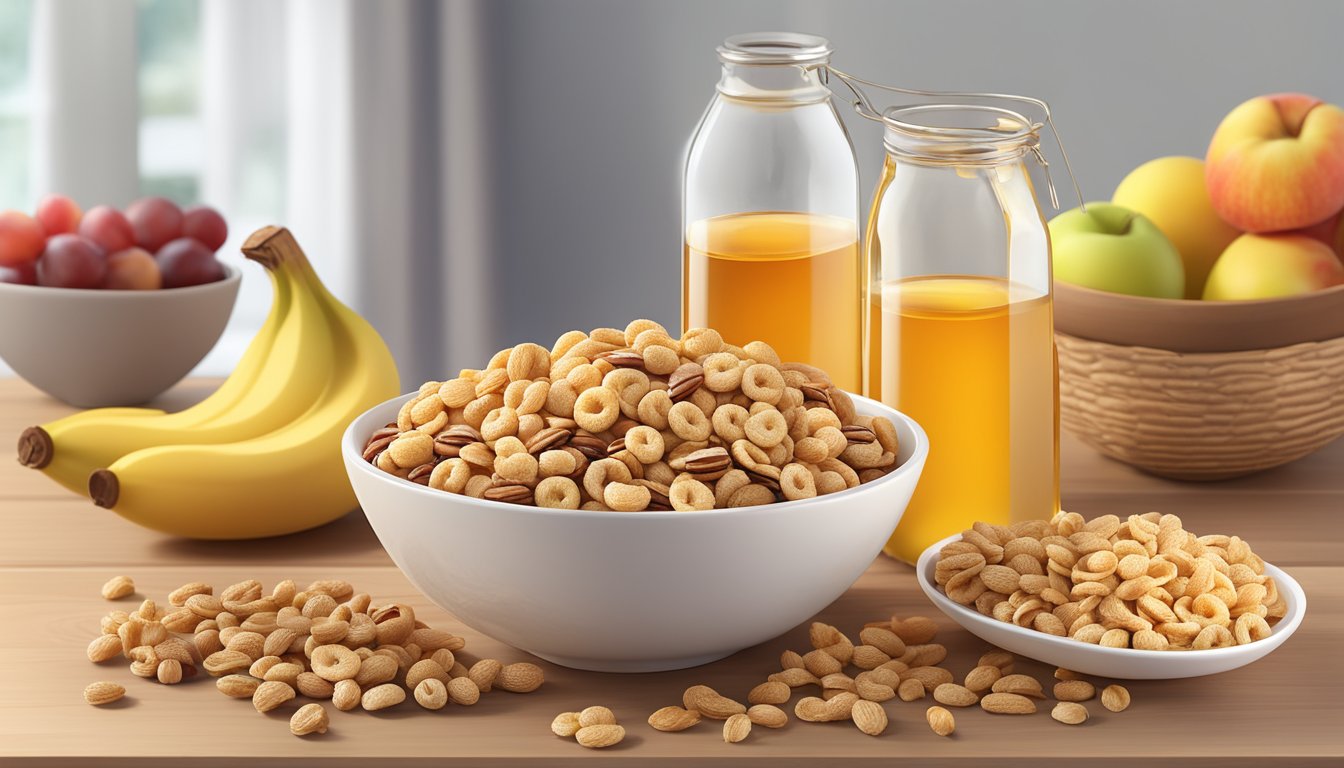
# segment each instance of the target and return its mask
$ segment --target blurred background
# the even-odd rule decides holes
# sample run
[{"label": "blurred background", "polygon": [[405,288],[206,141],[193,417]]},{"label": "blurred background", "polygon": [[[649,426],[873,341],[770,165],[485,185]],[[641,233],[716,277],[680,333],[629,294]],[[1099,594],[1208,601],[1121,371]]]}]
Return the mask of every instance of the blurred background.
[{"label": "blurred background", "polygon": [[[282,222],[293,230],[334,290],[378,326],[398,358],[404,382],[417,382],[482,364],[492,350],[524,340],[549,340],[568,328],[620,325],[639,315],[679,325],[680,192],[683,152],[718,78],[715,46],[730,33],[790,29],[830,37],[837,67],[868,78],[916,88],[1007,91],[1049,100],[1086,197],[1104,200],[1130,168],[1167,153],[1203,156],[1208,137],[1227,110],[1254,95],[1291,89],[1344,103],[1344,4],[1336,0],[1131,2],[808,0],[625,0],[0,0],[0,208],[31,210],[42,193],[63,191],[85,207],[162,193],[182,204],[204,201],[222,210],[232,229],[226,255],[257,225]],[[241,300],[224,339],[198,371],[226,374],[264,318],[270,293],[261,269],[248,266]],[[842,109],[858,152],[865,210],[881,164],[880,130]],[[1062,207],[1075,206],[1054,154]]]}]

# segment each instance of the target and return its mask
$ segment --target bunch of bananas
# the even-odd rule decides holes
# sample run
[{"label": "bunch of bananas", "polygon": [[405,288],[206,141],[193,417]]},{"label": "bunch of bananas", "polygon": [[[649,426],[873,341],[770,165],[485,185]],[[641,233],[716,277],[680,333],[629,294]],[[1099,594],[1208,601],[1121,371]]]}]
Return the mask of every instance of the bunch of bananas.
[{"label": "bunch of bananas", "polygon": [[174,413],[135,408],[95,409],[25,430],[19,440],[19,461],[136,523],[171,534],[204,539],[240,539],[279,535],[315,527],[341,516],[357,505],[340,456],[340,438],[347,424],[365,410],[400,393],[395,364],[386,345],[371,325],[327,291],[288,229],[268,227],[254,233],[243,246],[244,256],[265,266],[273,284],[274,301],[264,325],[229,378],[212,395],[193,407]]}]

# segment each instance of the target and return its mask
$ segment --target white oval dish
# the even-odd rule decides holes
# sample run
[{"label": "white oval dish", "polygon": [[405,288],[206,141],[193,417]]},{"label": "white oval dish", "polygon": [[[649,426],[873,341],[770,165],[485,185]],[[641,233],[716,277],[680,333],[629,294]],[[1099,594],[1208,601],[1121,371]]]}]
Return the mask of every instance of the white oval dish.
[{"label": "white oval dish", "polygon": [[1120,679],[1172,679],[1196,677],[1229,671],[1257,661],[1279,647],[1299,626],[1305,613],[1306,597],[1300,585],[1282,569],[1266,564],[1265,573],[1272,577],[1288,605],[1286,615],[1275,624],[1269,637],[1246,645],[1195,651],[1157,651],[1106,647],[1048,634],[994,619],[948,598],[935,582],[934,575],[939,549],[961,538],[959,533],[933,544],[920,555],[916,568],[919,585],[936,607],[967,630],[995,646],[1019,655],[1084,674]]},{"label": "white oval dish", "polygon": [[394,419],[408,395],[382,403],[356,419],[343,435],[342,453],[355,493],[381,543],[407,578],[429,599],[489,636],[561,665],[603,672],[647,672],[685,668],[710,662],[789,631],[834,601],[868,568],[898,522],[912,494],[928,453],[928,437],[913,420],[870,399],[853,397],[859,413],[886,415],[895,424],[900,442],[899,467],[883,477],[848,490],[816,498],[728,510],[624,513],[543,509],[451,494],[405,481],[372,466],[360,456],[369,435]]},{"label": "white oval dish", "polygon": [[226,276],[216,282],[186,287],[152,290],[75,289],[0,283],[0,358],[29,383],[54,397],[76,407],[130,406],[145,403],[174,385],[202,360],[218,341],[232,312],[241,282],[241,272],[231,265],[224,265]]}]

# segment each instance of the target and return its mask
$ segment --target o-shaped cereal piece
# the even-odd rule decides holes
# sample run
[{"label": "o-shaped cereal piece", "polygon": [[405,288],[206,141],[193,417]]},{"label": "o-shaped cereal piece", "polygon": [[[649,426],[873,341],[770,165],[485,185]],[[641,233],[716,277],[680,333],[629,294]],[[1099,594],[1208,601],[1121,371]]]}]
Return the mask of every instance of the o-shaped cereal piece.
[{"label": "o-shaped cereal piece", "polygon": [[642,353],[645,369],[648,373],[665,376],[671,374],[680,364],[680,357],[674,348],[660,344],[650,344],[643,349]]},{"label": "o-shaped cereal piece", "polygon": [[711,432],[711,425],[709,420],[701,409],[693,403],[688,401],[681,401],[673,405],[668,412],[668,424],[672,432],[685,441],[707,441]]},{"label": "o-shaped cereal piece", "polygon": [[817,490],[813,476],[807,467],[799,463],[789,463],[782,468],[780,479],[780,489],[787,500],[796,500],[810,498],[817,496]]},{"label": "o-shaped cereal piece", "polygon": [[447,408],[461,408],[476,398],[475,389],[475,383],[467,379],[457,378],[444,382],[439,389],[439,397]]},{"label": "o-shaped cereal piece", "polygon": [[815,436],[820,429],[826,427],[833,427],[838,431],[843,426],[838,416],[832,411],[826,408],[810,408],[806,412],[807,433]]},{"label": "o-shaped cereal piece", "polygon": [[651,499],[650,490],[645,486],[618,482],[611,482],[604,488],[603,501],[610,509],[620,512],[634,512],[646,510]]},{"label": "o-shaped cereal piece", "polygon": [[564,476],[549,476],[539,482],[534,491],[534,501],[537,507],[557,509],[577,510],[580,505],[580,493],[577,484],[571,479]]},{"label": "o-shaped cereal piece", "polygon": [[506,368],[509,380],[516,381],[526,379],[535,379],[549,374],[551,359],[549,350],[534,343],[524,343],[516,346],[508,353]]},{"label": "o-shaped cereal piece", "polygon": [[386,452],[391,461],[403,469],[413,468],[433,460],[433,437],[425,433],[417,431],[410,431],[400,435],[388,445]]},{"label": "o-shaped cereal piece", "polygon": [[665,444],[661,434],[653,427],[642,425],[630,429],[624,434],[625,448],[642,464],[653,464],[661,459],[665,450]]},{"label": "o-shaped cereal piece", "polygon": [[621,402],[620,407],[623,414],[628,418],[636,417],[639,402],[650,390],[650,382],[648,376],[642,371],[636,368],[619,368],[611,371],[604,376],[602,385],[616,393]]},{"label": "o-shaped cereal piece", "polygon": [[483,440],[489,443],[497,440],[503,437],[517,434],[519,423],[519,416],[515,409],[506,406],[502,406],[489,412],[482,422],[480,430]]},{"label": "o-shaped cereal piece", "polygon": [[430,476],[429,486],[438,490],[459,494],[463,492],[471,475],[470,465],[464,460],[459,458],[451,458],[440,462],[435,466]]},{"label": "o-shaped cereal piece", "polygon": [[746,425],[749,419],[749,412],[741,406],[729,403],[719,406],[714,412],[711,422],[714,433],[724,441],[730,443],[746,438]]},{"label": "o-shaped cereal piece", "polygon": [[496,440],[493,447],[496,457],[507,457],[519,453],[527,453],[527,449],[523,441],[515,436],[505,436]]},{"label": "o-shaped cereal piece", "polygon": [[628,483],[633,479],[629,467],[618,459],[606,458],[590,463],[585,473],[583,480],[584,488],[592,499],[600,501],[604,499],[605,487],[612,482]]},{"label": "o-shaped cereal piece", "polygon": [[848,486],[846,485],[845,480],[840,474],[834,471],[822,471],[819,478],[816,482],[816,486],[819,494],[824,495],[841,491],[846,490]]},{"label": "o-shaped cereal piece", "polygon": [[613,390],[599,386],[587,389],[580,393],[575,403],[573,417],[580,427],[592,433],[604,432],[614,424],[621,414],[620,400]]},{"label": "o-shaped cereal piece", "polygon": [[354,651],[341,645],[330,644],[318,646],[313,649],[310,659],[312,671],[322,679],[333,683],[348,679],[353,679],[359,671],[361,664],[361,659]]},{"label": "o-shaped cereal piece", "polygon": [[539,468],[537,459],[525,451],[505,457],[497,457],[494,462],[494,470],[503,479],[514,483],[529,484],[536,480]]},{"label": "o-shaped cereal piece", "polygon": [[741,386],[743,392],[754,400],[772,405],[778,404],[783,395],[785,386],[783,378],[778,369],[773,366],[761,362],[747,367],[743,374]]},{"label": "o-shaped cereal piece", "polygon": [[668,495],[674,511],[702,511],[714,508],[715,498],[713,491],[705,484],[688,476],[681,476],[670,487]]},{"label": "o-shaped cereal piece", "polygon": [[545,405],[549,395],[550,381],[532,381],[524,391],[521,401],[515,408],[520,415],[532,414],[541,410]]},{"label": "o-shaped cereal piece", "polygon": [[555,476],[567,476],[575,472],[577,468],[577,460],[572,454],[564,450],[549,450],[541,453],[538,458],[539,468],[539,475],[544,478]]},{"label": "o-shaped cereal piece", "polygon": [[577,398],[576,390],[570,381],[565,378],[552,384],[549,388],[545,405],[547,411],[556,416],[567,418],[572,416]]},{"label": "o-shaped cereal piece", "polygon": [[743,347],[743,350],[749,358],[757,363],[767,364],[777,369],[782,365],[781,359],[776,351],[767,343],[760,341],[752,341]]},{"label": "o-shaped cereal piece", "polygon": [[683,333],[680,342],[681,351],[684,356],[693,360],[703,356],[719,352],[723,346],[723,340],[718,331],[708,328],[692,328]]},{"label": "o-shaped cereal piece", "polygon": [[666,328],[655,321],[648,319],[637,319],[630,322],[624,330],[624,345],[633,347],[638,336],[645,331],[654,330],[665,336],[668,335]]},{"label": "o-shaped cereal piece", "polygon": [[463,417],[466,423],[474,428],[479,429],[490,411],[503,407],[503,397],[499,392],[478,397],[463,408]]},{"label": "o-shaped cereal piece", "polygon": [[767,408],[750,416],[746,422],[744,431],[747,439],[758,446],[768,450],[780,445],[787,436],[788,427],[783,414],[772,408]]},{"label": "o-shaped cereal piece", "polygon": [[551,349],[550,356],[553,362],[558,360],[572,347],[588,338],[585,332],[578,330],[571,330],[558,337]]},{"label": "o-shaped cereal piece", "polygon": [[715,506],[719,508],[727,508],[729,500],[736,491],[750,484],[751,480],[743,470],[734,468],[730,470],[718,479],[714,484]]},{"label": "o-shaped cereal piece", "polygon": [[718,393],[727,393],[738,389],[741,383],[743,370],[737,357],[729,352],[719,352],[707,356],[702,363],[703,374],[704,378],[702,384],[708,390]]},{"label": "o-shaped cereal piece", "polygon": [[505,406],[516,409],[521,404],[525,390],[532,382],[529,380],[519,380],[510,382],[503,392]]},{"label": "o-shaped cereal piece", "polygon": [[565,378],[572,385],[576,392],[581,392],[590,388],[600,386],[602,381],[602,374],[598,367],[590,363],[584,363],[571,369]]},{"label": "o-shaped cereal piece", "polygon": [[651,390],[640,400],[637,410],[637,416],[641,422],[660,431],[668,428],[668,415],[673,405],[671,398],[665,390]]},{"label": "o-shaped cereal piece", "polygon": [[[848,441],[840,429],[830,426],[824,426],[811,435],[826,444],[828,458],[835,459],[842,455],[849,446]],[[880,454],[880,444],[875,444]]]}]

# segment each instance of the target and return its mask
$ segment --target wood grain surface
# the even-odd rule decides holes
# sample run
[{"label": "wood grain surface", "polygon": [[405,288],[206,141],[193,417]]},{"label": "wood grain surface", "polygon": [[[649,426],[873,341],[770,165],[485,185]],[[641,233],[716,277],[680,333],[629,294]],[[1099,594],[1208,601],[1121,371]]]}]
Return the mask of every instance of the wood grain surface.
[{"label": "wood grain surface", "polygon": [[[220,586],[242,579],[343,577],[381,600],[405,600],[427,621],[467,636],[469,656],[537,661],[467,628],[420,596],[389,560],[358,511],[316,532],[261,542],[222,543],[175,540],[137,528],[12,461],[0,461],[0,607],[0,766],[367,766],[395,761],[397,765],[628,765],[740,764],[780,766],[875,764],[910,758],[913,765],[1129,766],[1142,757],[1161,757],[1153,766],[1344,766],[1344,656],[1339,653],[1344,618],[1344,441],[1299,462],[1255,476],[1217,484],[1183,484],[1140,474],[1066,438],[1063,448],[1064,504],[1086,516],[1154,510],[1179,513],[1194,531],[1239,533],[1268,559],[1288,569],[1306,589],[1310,608],[1298,633],[1273,655],[1242,670],[1193,680],[1128,682],[1134,705],[1116,715],[1089,701],[1092,719],[1078,728],[1051,721],[1046,701],[1034,717],[994,716],[977,709],[957,710],[957,734],[946,739],[932,735],[923,718],[930,701],[885,703],[892,725],[880,738],[866,737],[849,723],[791,723],[777,731],[757,728],[743,744],[725,744],[717,720],[674,735],[656,732],[645,721],[660,706],[679,703],[683,688],[702,682],[738,699],[777,667],[782,649],[807,650],[806,626],[709,666],[661,674],[619,675],[579,672],[544,663],[548,682],[534,694],[488,693],[478,705],[428,712],[410,703],[379,713],[331,711],[331,729],[325,736],[295,738],[286,727],[296,702],[267,715],[219,694],[208,676],[169,687],[133,677],[123,662],[91,665],[84,652],[102,614],[198,579]],[[960,677],[973,666],[985,644],[940,615],[917,589],[911,568],[879,557],[852,589],[818,616],[855,636],[862,623],[892,615],[926,614],[938,620],[951,655],[945,665]],[[614,709],[629,733],[624,743],[599,754],[549,734],[554,714],[601,703]],[[50,420],[69,410],[15,379],[0,381],[0,434],[16,436],[21,427]],[[119,682],[129,690],[123,702],[100,709],[84,704],[81,690],[95,679]],[[135,577],[138,594],[113,604],[99,598],[100,584],[119,572]],[[192,382],[169,394],[174,408],[209,390],[209,382]],[[1018,668],[1050,683],[1051,668],[1021,660]]]}]

